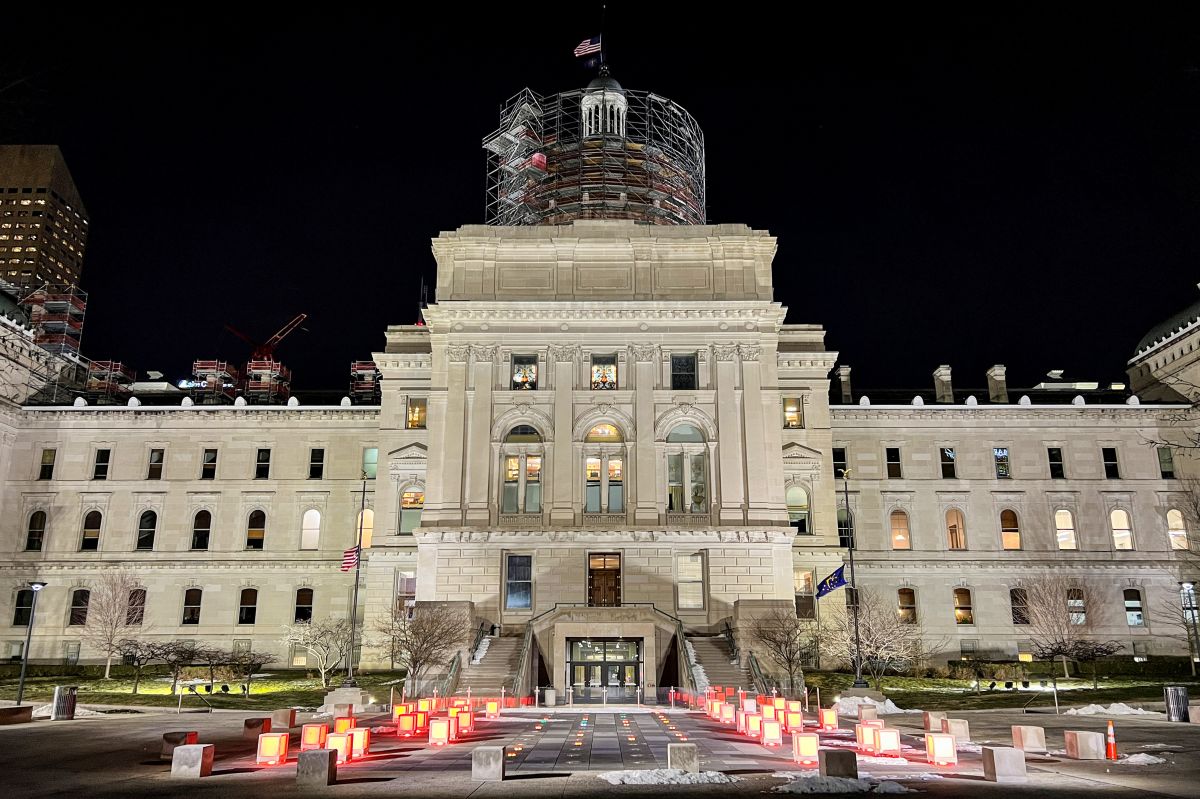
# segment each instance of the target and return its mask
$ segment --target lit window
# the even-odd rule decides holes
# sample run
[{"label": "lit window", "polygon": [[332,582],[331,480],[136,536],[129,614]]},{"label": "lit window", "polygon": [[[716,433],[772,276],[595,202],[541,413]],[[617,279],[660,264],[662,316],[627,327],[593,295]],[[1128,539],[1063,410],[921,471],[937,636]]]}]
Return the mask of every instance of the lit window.
[{"label": "lit window", "polygon": [[502,512],[509,513],[516,513],[519,505],[518,495],[520,478],[520,456],[505,456],[503,463]]},{"label": "lit window", "polygon": [[1014,588],[1009,590],[1012,622],[1015,625],[1026,625],[1030,624],[1029,615],[1027,590],[1023,588]]},{"label": "lit window", "polygon": [[271,449],[257,449],[254,479],[268,479],[270,471]]},{"label": "lit window", "polygon": [[256,620],[258,591],[255,589],[251,588],[241,589],[240,595],[238,617],[237,623],[241,625],[253,625]]},{"label": "lit window", "polygon": [[906,550],[911,549],[912,545],[909,527],[909,518],[907,513],[902,510],[893,510],[890,515],[890,521],[892,549],[899,550]]},{"label": "lit window", "polygon": [[802,486],[793,484],[787,487],[786,500],[789,517],[789,522],[796,530],[796,535],[812,535],[809,523],[809,500],[808,493]]},{"label": "lit window", "polygon": [[206,510],[201,510],[196,513],[194,518],[191,545],[190,549],[201,551],[208,549],[211,529],[211,513]]},{"label": "lit window", "polygon": [[788,397],[783,399],[783,425],[784,429],[799,429],[803,428],[803,407],[800,397]]},{"label": "lit window", "polygon": [[1002,549],[1007,550],[1017,550],[1021,549],[1021,536],[1017,514],[1012,509],[1004,509],[1000,515],[1000,520],[1002,543]]},{"label": "lit window", "polygon": [[623,512],[623,462],[621,458],[608,457],[606,461],[607,493],[607,512]]},{"label": "lit window", "polygon": [[87,624],[90,599],[90,591],[86,589],[79,589],[72,592],[71,606],[68,624],[71,626],[83,626]]},{"label": "lit window", "polygon": [[308,475],[308,479],[322,479],[323,475],[325,451],[323,448],[314,448],[310,450],[310,459]]},{"label": "lit window", "polygon": [[672,429],[666,438],[667,444],[685,444],[683,452],[668,453],[668,486],[667,509],[669,513],[708,513],[708,474],[706,453],[701,447],[689,448],[686,444],[702,444],[705,440],[700,430],[690,424],[681,424]]},{"label": "lit window", "polygon": [[1140,590],[1132,588],[1128,588],[1123,591],[1124,604],[1128,626],[1133,627],[1142,627],[1145,623],[1143,611],[1142,599]]},{"label": "lit window", "polygon": [[956,452],[954,448],[942,447],[940,451],[941,477],[944,479],[956,479]]},{"label": "lit window", "polygon": [[184,625],[198,625],[200,620],[202,597],[202,589],[196,588],[185,589],[184,598],[183,614],[181,623]]},{"label": "lit window", "polygon": [[424,496],[423,490],[412,489],[402,492],[400,506],[400,534],[411,534],[419,525],[423,508]]},{"label": "lit window", "polygon": [[955,588],[953,594],[954,601],[955,619],[956,624],[961,625],[973,625],[974,622],[971,590],[966,588]]},{"label": "lit window", "polygon": [[53,476],[56,454],[56,449],[42,449],[41,458],[38,480],[51,480]]},{"label": "lit window", "polygon": [[153,550],[157,521],[157,514],[153,511],[146,511],[141,514],[139,520],[136,547],[137,550]]},{"label": "lit window", "polygon": [[676,559],[678,610],[702,610],[704,606],[703,558],[701,554],[677,554]]},{"label": "lit window", "polygon": [[523,356],[513,355],[512,360],[512,390],[537,390],[538,357],[529,355]]},{"label": "lit window", "polygon": [[425,429],[427,416],[427,400],[423,398],[409,397],[407,401],[406,429]]},{"label": "lit window", "polygon": [[623,436],[619,429],[610,424],[598,424],[590,429],[585,438],[585,443],[618,443],[623,441]]},{"label": "lit window", "polygon": [[305,550],[313,550],[317,549],[319,545],[321,521],[321,513],[316,509],[311,508],[306,510],[302,516],[302,523],[300,549]]},{"label": "lit window", "polygon": [[265,541],[265,524],[266,520],[265,513],[261,510],[256,510],[251,512],[248,518],[246,538],[246,549],[251,550],[263,550]]},{"label": "lit window", "polygon": [[898,479],[902,478],[901,450],[897,447],[889,447],[885,449],[885,454],[887,477],[890,479]]},{"label": "lit window", "polygon": [[162,477],[165,453],[165,449],[151,449],[149,453],[147,476],[146,480],[160,480]]},{"label": "lit window", "polygon": [[949,550],[967,550],[967,541],[965,531],[965,522],[963,514],[959,509],[952,508],[947,511],[945,516],[948,545]]},{"label": "lit window", "polygon": [[1116,447],[1102,447],[1102,457],[1105,475],[1106,479],[1120,479],[1120,473]]},{"label": "lit window", "polygon": [[695,354],[670,355],[671,377],[671,390],[695,390],[697,386],[697,358]]},{"label": "lit window", "polygon": [[1082,588],[1069,588],[1067,592],[1067,608],[1071,625],[1086,625],[1086,608],[1084,592]]},{"label": "lit window", "polygon": [[294,622],[299,623],[312,621],[314,592],[313,588],[298,588],[295,595],[294,616]]},{"label": "lit window", "polygon": [[1171,448],[1167,447],[1158,447],[1157,452],[1161,479],[1175,479],[1175,474],[1173,452]]},{"label": "lit window", "polygon": [[359,533],[358,538],[361,542],[362,549],[371,549],[373,536],[373,509],[367,508],[359,512],[355,530]]},{"label": "lit window", "polygon": [[1055,512],[1055,522],[1057,546],[1061,550],[1072,550],[1077,549],[1077,543],[1073,515],[1070,510],[1060,509]]},{"label": "lit window", "polygon": [[508,555],[506,565],[506,587],[505,610],[527,610],[531,608],[532,590],[532,573],[531,568],[532,556],[524,555]]},{"label": "lit window", "polygon": [[591,390],[613,390],[618,388],[618,379],[617,360],[615,355],[593,355],[591,359]]},{"label": "lit window", "polygon": [[92,480],[106,480],[108,475],[111,453],[111,449],[96,449],[95,456]]},{"label": "lit window", "polygon": [[793,572],[794,580],[794,592],[797,618],[807,620],[815,620],[817,611],[813,573],[810,569],[794,568]]},{"label": "lit window", "polygon": [[918,619],[915,593],[915,589],[909,588],[901,588],[897,590],[898,612],[899,620],[904,623],[913,624],[917,623]]},{"label": "lit window", "polygon": [[216,472],[218,453],[218,449],[203,449],[202,464],[200,479],[205,480],[213,480],[216,476]]},{"label": "lit window", "polygon": [[1166,515],[1169,541],[1171,549],[1176,550],[1185,550],[1189,549],[1188,533],[1184,521],[1184,517],[1181,511],[1177,509],[1169,509]]},{"label": "lit window", "polygon": [[601,457],[591,457],[585,459],[585,513],[600,513],[601,485]]},{"label": "lit window", "polygon": [[41,551],[43,547],[47,518],[46,512],[39,510],[30,515],[27,527],[27,535],[25,547],[26,551]]},{"label": "lit window", "polygon": [[84,520],[83,526],[81,546],[80,547],[81,551],[98,551],[100,532],[102,524],[102,514],[98,510],[94,510],[87,513]]},{"label": "lit window", "polygon": [[375,479],[377,474],[378,454],[378,448],[372,447],[363,449],[362,458],[362,469],[363,479]]},{"label": "lit window", "polygon": [[1133,545],[1130,518],[1128,512],[1122,509],[1113,509],[1110,514],[1110,522],[1114,550],[1133,550]]},{"label": "lit window", "polygon": [[1006,447],[994,447],[993,450],[996,479],[1008,479],[1011,477],[1009,456],[1009,449]]}]

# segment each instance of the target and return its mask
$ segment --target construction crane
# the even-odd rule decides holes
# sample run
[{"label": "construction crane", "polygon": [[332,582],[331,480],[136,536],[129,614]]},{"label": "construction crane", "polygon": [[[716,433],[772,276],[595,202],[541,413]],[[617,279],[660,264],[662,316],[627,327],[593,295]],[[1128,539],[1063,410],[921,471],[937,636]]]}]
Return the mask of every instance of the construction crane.
[{"label": "construction crane", "polygon": [[250,345],[253,349],[250,360],[271,360],[274,351],[286,337],[302,324],[308,315],[303,313],[298,315],[277,332],[264,343],[257,342],[241,331],[229,324],[225,324],[225,329]]}]

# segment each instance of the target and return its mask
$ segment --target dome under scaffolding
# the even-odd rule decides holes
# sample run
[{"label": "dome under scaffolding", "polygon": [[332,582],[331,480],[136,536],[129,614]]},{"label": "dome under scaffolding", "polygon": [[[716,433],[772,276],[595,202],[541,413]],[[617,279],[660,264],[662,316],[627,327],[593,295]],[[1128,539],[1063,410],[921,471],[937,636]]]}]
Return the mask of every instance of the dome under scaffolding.
[{"label": "dome under scaffolding", "polygon": [[650,224],[682,225],[705,224],[704,134],[692,116],[678,104],[655,93],[625,89],[605,71],[586,88],[542,96],[526,88],[509,100],[500,111],[500,127],[482,141],[489,156],[486,215],[489,226],[564,224],[579,219],[629,219]]}]

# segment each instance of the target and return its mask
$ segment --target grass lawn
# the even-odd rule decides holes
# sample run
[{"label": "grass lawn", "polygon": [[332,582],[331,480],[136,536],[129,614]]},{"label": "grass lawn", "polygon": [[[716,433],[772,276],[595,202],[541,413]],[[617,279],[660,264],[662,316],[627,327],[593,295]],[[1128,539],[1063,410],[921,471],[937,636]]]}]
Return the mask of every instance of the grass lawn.
[{"label": "grass lawn", "polygon": [[[988,690],[989,680],[982,680],[981,691],[977,693],[971,681],[942,678],[926,678],[887,676],[882,679],[882,692],[899,707],[926,710],[960,710],[1021,707],[1031,700],[1036,692],[1004,690],[1004,680],[998,680],[996,690]],[[1120,677],[1100,679],[1099,689],[1093,689],[1091,679],[1058,679],[1059,705],[1101,704],[1163,701],[1163,685],[1186,685],[1191,696],[1200,696],[1200,680],[1182,679]],[[808,686],[820,686],[822,704],[829,705],[833,697],[853,684],[853,674],[830,672],[808,672],[805,676]],[[1030,705],[1036,707],[1053,706],[1054,700],[1049,685]],[[1031,676],[1031,686],[1037,688],[1042,676]]]},{"label": "grass lawn", "polygon": [[[76,676],[26,678],[25,701],[38,703],[51,701],[55,685],[75,685],[79,687],[78,700],[79,704],[127,705],[177,707],[180,696],[170,694],[171,684],[169,675],[153,672],[143,677],[137,694],[132,693],[132,678],[106,679]],[[221,681],[217,681],[214,694],[204,694],[205,683],[195,687],[215,708],[258,710],[276,709],[296,706],[315,707],[320,705],[328,689],[322,687],[319,679],[281,673],[253,679],[250,697],[242,697],[237,683],[229,683],[231,694],[220,694]],[[359,685],[383,702],[388,702],[390,686],[383,684],[402,678],[403,672],[381,672],[355,675]],[[18,679],[0,678],[0,699],[15,700]],[[184,709],[203,708],[205,703],[182,687]],[[330,680],[334,687],[340,684],[344,673],[340,673]]]}]

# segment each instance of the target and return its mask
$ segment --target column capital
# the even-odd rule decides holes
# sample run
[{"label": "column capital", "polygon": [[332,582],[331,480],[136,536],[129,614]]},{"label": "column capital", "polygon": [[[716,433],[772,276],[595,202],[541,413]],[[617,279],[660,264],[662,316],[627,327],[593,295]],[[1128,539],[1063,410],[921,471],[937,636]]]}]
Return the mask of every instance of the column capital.
[{"label": "column capital", "polygon": [[550,344],[548,350],[553,361],[574,361],[578,359],[580,352],[580,346],[573,344]]}]

